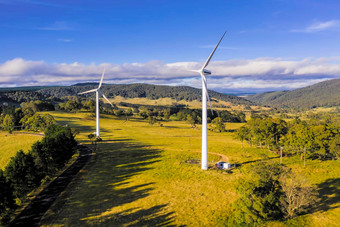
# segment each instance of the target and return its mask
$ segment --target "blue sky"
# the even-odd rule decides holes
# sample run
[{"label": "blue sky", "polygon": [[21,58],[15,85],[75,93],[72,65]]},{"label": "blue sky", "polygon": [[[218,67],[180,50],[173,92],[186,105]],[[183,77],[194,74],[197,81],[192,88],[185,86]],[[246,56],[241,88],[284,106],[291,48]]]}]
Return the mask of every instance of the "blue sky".
[{"label": "blue sky", "polygon": [[200,78],[187,71],[201,66],[222,34],[226,30],[227,34],[208,67],[214,74],[208,80],[208,85],[211,89],[224,92],[241,91],[262,91],[292,89],[305,86],[328,79],[340,77],[340,2],[335,0],[261,0],[255,1],[247,0],[197,0],[173,1],[163,0],[76,1],[10,0],[0,0],[0,86],[55,85],[68,85],[78,82],[95,81],[105,67],[107,72],[105,79],[107,83],[134,83],[139,82],[200,87]]}]

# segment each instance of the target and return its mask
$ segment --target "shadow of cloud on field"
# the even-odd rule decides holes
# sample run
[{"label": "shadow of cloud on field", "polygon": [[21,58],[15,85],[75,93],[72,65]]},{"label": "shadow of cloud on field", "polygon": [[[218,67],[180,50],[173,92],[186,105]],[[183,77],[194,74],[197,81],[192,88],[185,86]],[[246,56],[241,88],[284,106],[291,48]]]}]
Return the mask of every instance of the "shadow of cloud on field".
[{"label": "shadow of cloud on field", "polygon": [[[57,123],[64,126],[65,125],[67,125],[73,128],[77,128],[79,131],[84,132],[91,133],[95,132],[96,128],[95,122],[95,118],[89,120],[84,118],[78,117],[70,117],[58,116],[57,119]],[[92,125],[83,125],[81,122],[83,121],[87,121],[91,122]],[[100,131],[103,132],[107,132],[109,131],[104,128],[101,128]]]},{"label": "shadow of cloud on field", "polygon": [[[84,226],[92,225],[115,226],[123,224],[129,226],[130,221],[135,226],[146,225],[150,225],[154,226],[168,224],[172,222],[172,213],[164,213],[165,205],[156,206],[146,209],[135,208],[131,210],[120,211],[118,207],[147,197],[153,189],[153,182],[142,181],[137,183],[131,178],[153,168],[153,164],[159,162],[161,150],[151,148],[148,146],[122,138],[117,140],[104,141],[98,145],[99,148],[87,167],[85,168],[88,172],[69,189],[70,193],[67,197],[60,198],[58,202],[61,206],[56,205],[50,217],[46,217],[41,224],[46,225],[55,225],[53,224]],[[134,223],[137,219],[138,223]]]},{"label": "shadow of cloud on field", "polygon": [[320,199],[313,210],[313,212],[320,211],[326,211],[340,207],[340,178],[332,178],[334,179],[329,179],[324,182],[317,185],[318,189],[319,197]]}]

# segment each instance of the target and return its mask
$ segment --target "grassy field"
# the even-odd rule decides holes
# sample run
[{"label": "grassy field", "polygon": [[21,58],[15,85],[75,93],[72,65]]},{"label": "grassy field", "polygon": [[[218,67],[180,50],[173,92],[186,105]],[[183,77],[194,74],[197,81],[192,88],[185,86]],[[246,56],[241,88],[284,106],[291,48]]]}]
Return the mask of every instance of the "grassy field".
[{"label": "grassy field", "polygon": [[[146,98],[126,98],[119,96],[115,96],[114,98],[110,98],[110,102],[118,104],[121,102],[125,103],[142,105],[163,106],[172,106],[176,104],[178,105],[179,104],[184,105],[190,108],[196,108],[200,109],[202,107],[202,103],[198,100],[190,101],[183,100],[177,101],[175,99],[169,98],[150,99]],[[213,98],[211,101],[214,110],[243,111],[245,110],[243,105],[235,105],[230,102],[219,100]],[[269,108],[257,106],[251,106],[252,109],[255,110],[269,109]],[[117,105],[121,108],[125,108],[127,107]]]},{"label": "grassy field", "polygon": [[42,137],[38,135],[24,134],[10,134],[6,132],[0,132],[0,167],[2,170],[7,165],[10,160],[10,158],[14,156],[20,149],[24,151],[24,152],[28,151],[33,143],[41,139]]},{"label": "grassy field", "polygon": [[[270,159],[279,162],[278,155],[267,151],[249,147],[241,148],[241,143],[233,138],[233,132],[219,133],[209,132],[209,160],[215,162],[220,159],[219,153],[225,155],[232,164],[237,163],[242,165],[231,173],[212,169],[205,171],[200,170],[200,166],[187,163],[187,160],[200,159],[200,153],[201,133],[200,129],[193,129],[185,122],[162,122],[163,128],[158,125],[151,126],[145,121],[133,118],[128,121],[110,116],[102,116],[101,125],[103,142],[96,148],[89,144],[95,151],[95,155],[46,214],[42,220],[41,225],[65,226],[69,225],[78,226],[92,225],[115,226],[153,226],[158,225],[223,226],[226,218],[232,214],[231,204],[237,199],[238,195],[235,190],[237,181],[247,178],[244,166],[257,161]],[[305,168],[299,159],[293,158],[284,158],[283,162],[307,178],[318,187],[322,199],[312,213],[304,215],[287,222],[270,222],[267,226],[299,226],[307,224],[311,226],[334,226],[340,222],[340,168],[339,161],[327,161],[323,162],[308,160]],[[80,134],[77,139],[83,143],[89,143],[86,136],[94,131],[95,119],[90,119],[86,113],[78,114],[51,112],[59,123],[79,128]],[[231,130],[239,127],[243,124],[231,123],[225,126]]]}]

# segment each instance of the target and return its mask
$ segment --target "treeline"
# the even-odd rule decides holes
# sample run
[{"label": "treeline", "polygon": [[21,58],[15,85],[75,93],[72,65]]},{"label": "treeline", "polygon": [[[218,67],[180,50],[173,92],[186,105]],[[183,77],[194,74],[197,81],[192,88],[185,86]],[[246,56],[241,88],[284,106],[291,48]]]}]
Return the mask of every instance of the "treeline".
[{"label": "treeline", "polygon": [[24,91],[18,90],[20,91],[1,91],[0,94],[0,100],[3,102],[10,102],[17,103],[19,104],[23,102],[27,102],[39,100],[44,100],[48,98],[44,96],[44,95],[36,91]]},{"label": "treeline", "polygon": [[41,111],[47,111],[54,110],[54,106],[51,103],[43,101],[32,101],[21,104],[21,107],[17,108],[14,106],[0,106],[0,129],[10,132],[14,130],[21,130],[23,129],[37,131],[42,131],[46,130],[49,125],[55,124],[54,118],[49,114],[40,114],[36,112]]},{"label": "treeline", "polygon": [[330,158],[334,159],[339,157],[340,151],[340,124],[336,121],[332,121],[331,119],[321,120],[314,118],[307,121],[300,120],[298,118],[288,123],[282,119],[266,117],[266,118],[259,117],[255,118],[251,118],[247,123],[238,130],[237,135],[242,142],[245,140],[251,145],[266,146],[270,149],[278,149],[283,146],[285,153],[294,154],[306,154],[310,157],[317,157],[321,159],[326,159]]},{"label": "treeline", "polygon": [[28,193],[37,188],[57,171],[64,167],[66,163],[72,156],[76,150],[77,143],[74,138],[71,128],[53,124],[49,126],[45,132],[45,137],[40,141],[33,144],[29,152],[25,153],[21,150],[13,157],[5,168],[4,171],[0,169],[0,214],[2,222],[7,222],[12,211],[26,198]]},{"label": "treeline", "polygon": [[[141,107],[138,111],[138,115],[146,119],[151,117],[159,120],[186,121],[194,127],[197,124],[202,124],[201,114],[202,116],[202,109],[178,108],[161,108],[157,107],[149,108]],[[232,113],[226,110],[218,111],[213,110],[213,114],[211,111],[208,111],[208,122],[212,122],[213,120],[217,118],[221,119],[221,121],[226,122],[245,122],[245,113],[241,112]]]},{"label": "treeline", "polygon": [[[201,100],[201,91],[202,90],[186,86],[167,86],[144,84],[130,84],[112,85],[108,85],[104,84],[101,89],[106,96],[110,98],[116,96],[120,96],[126,98],[147,98],[152,99],[167,98],[171,98],[177,101],[184,100],[186,101]],[[88,90],[96,88],[99,84],[95,84],[80,84],[68,87],[55,87],[47,88],[37,91],[41,94],[46,97],[55,98],[61,98],[67,96],[75,96],[79,93]],[[212,100],[216,99],[224,101],[230,102],[236,105],[251,105],[252,102],[242,98],[236,96],[228,95],[220,93],[213,91],[209,91],[209,94]],[[86,94],[83,96],[93,98],[96,96],[93,94]]]}]

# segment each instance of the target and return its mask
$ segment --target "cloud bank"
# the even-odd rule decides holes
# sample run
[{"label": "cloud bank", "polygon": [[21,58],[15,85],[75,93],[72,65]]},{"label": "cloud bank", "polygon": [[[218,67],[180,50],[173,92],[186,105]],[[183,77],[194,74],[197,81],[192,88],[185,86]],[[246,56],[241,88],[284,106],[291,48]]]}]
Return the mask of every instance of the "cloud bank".
[{"label": "cloud bank", "polygon": [[[144,63],[131,63],[121,64],[103,63],[99,64],[63,63],[47,63],[43,61],[35,61],[25,60],[21,58],[16,58],[0,64],[0,87],[55,85],[69,85],[81,82],[99,82],[102,71],[106,68],[105,83],[145,83],[169,85],[186,85],[200,88],[201,84],[200,76],[189,70],[198,69],[202,66],[203,62],[183,62],[167,63],[159,61],[151,61]],[[262,58],[238,60],[219,61],[211,62],[208,68],[214,73],[208,79],[208,84],[209,88],[217,91],[226,92],[240,91],[245,92],[259,92],[273,90],[280,90],[293,89],[306,86],[329,79],[340,77],[340,57],[294,60],[289,60],[269,58]]]}]

